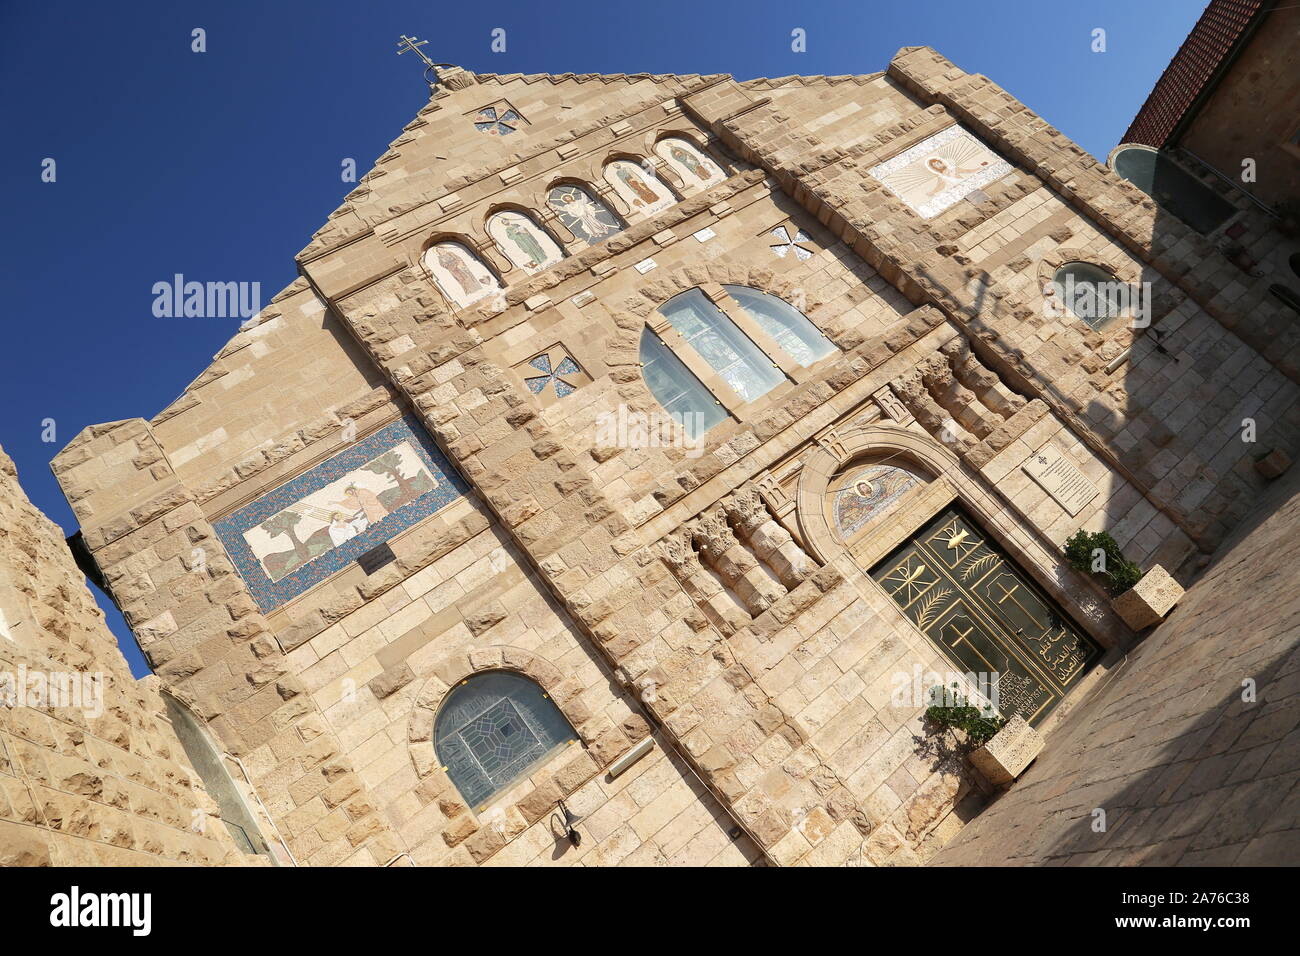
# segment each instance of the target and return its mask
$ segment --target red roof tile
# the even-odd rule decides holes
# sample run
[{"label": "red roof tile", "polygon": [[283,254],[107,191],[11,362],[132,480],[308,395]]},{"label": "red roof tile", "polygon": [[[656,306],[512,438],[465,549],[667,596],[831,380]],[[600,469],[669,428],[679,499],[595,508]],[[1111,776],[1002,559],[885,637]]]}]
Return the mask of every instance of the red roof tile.
[{"label": "red roof tile", "polygon": [[1156,148],[1163,147],[1180,121],[1224,60],[1232,51],[1253,19],[1267,3],[1263,0],[1212,0],[1155,85],[1120,143],[1140,143]]}]

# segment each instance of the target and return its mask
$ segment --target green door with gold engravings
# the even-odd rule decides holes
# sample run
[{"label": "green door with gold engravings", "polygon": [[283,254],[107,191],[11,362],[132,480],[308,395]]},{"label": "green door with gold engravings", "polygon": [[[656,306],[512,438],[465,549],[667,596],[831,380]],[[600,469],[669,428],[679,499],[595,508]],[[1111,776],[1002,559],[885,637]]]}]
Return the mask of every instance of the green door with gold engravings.
[{"label": "green door with gold engravings", "polygon": [[949,507],[869,572],[909,619],[941,647],[962,673],[989,674],[990,686],[996,680],[999,708],[1005,717],[1017,712],[1032,725],[1040,721],[1101,657],[1102,651],[959,507]]}]

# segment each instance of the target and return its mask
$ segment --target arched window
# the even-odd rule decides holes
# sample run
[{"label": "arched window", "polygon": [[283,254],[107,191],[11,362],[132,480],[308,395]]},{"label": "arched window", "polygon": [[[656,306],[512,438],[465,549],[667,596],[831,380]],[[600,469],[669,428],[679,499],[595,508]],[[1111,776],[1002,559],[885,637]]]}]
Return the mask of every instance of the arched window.
[{"label": "arched window", "polygon": [[648,215],[659,212],[676,202],[676,198],[662,181],[652,172],[632,160],[620,159],[609,163],[605,168],[605,179],[632,210]]},{"label": "arched window", "polygon": [[687,188],[702,188],[719,182],[726,178],[725,172],[709,157],[703,153],[694,144],[683,138],[670,137],[661,140],[655,145],[655,150],[682,179]]},{"label": "arched window", "polygon": [[487,221],[487,231],[501,251],[512,264],[531,274],[539,272],[563,258],[563,250],[529,215],[512,210],[496,212]]},{"label": "arched window", "polygon": [[221,754],[204,726],[192,712],[169,694],[162,694],[167,716],[185,753],[207,792],[218,805],[223,823],[236,843],[245,853],[269,856],[278,865],[279,861],[264,838],[253,814],[227,770]]},{"label": "arched window", "polygon": [[489,800],[578,738],[571,725],[542,688],[528,678],[510,671],[489,671],[473,675],[455,687],[442,704],[435,721],[435,753],[466,803],[480,809]]},{"label": "arched window", "polygon": [[1132,183],[1153,199],[1163,209],[1179,217],[1190,227],[1203,234],[1212,232],[1230,218],[1236,210],[1230,202],[1182,168],[1178,163],[1159,151],[1140,145],[1127,144],[1117,147],[1111,158],[1111,166],[1120,177]]},{"label": "arched window", "polygon": [[777,296],[744,286],[724,285],[724,289],[757,324],[786,352],[801,366],[809,366],[838,350],[832,342],[801,312]]},{"label": "arched window", "polygon": [[464,244],[452,241],[443,241],[431,245],[424,254],[423,262],[439,289],[453,305],[460,307],[467,306],[488,296],[500,288],[500,284],[496,277],[478,257]]},{"label": "arched window", "polygon": [[645,380],[658,401],[696,438],[726,417],[725,408],[757,401],[788,378],[796,366],[806,367],[836,351],[836,347],[802,313],[778,297],[744,286],[724,285],[726,296],[713,300],[698,287],[677,294],[658,309],[660,320],[652,320],[641,338],[641,363]]},{"label": "arched window", "polygon": [[780,370],[726,314],[709,300],[702,290],[696,288],[679,293],[658,309],[678,334],[745,403],[759,398],[786,379]]},{"label": "arched window", "polygon": [[589,244],[595,244],[621,231],[622,226],[611,210],[583,188],[572,184],[563,184],[550,190],[546,201],[564,226],[577,238]]},{"label": "arched window", "polygon": [[1098,266],[1087,262],[1076,261],[1065,263],[1057,269],[1053,278],[1053,286],[1062,306],[1077,318],[1099,332],[1122,314],[1125,305],[1126,288],[1117,277]]},{"label": "arched window", "polygon": [[655,398],[674,419],[685,428],[691,438],[698,438],[726,417],[726,413],[714,396],[670,349],[654,331],[646,327],[641,337],[639,358],[644,379]]}]

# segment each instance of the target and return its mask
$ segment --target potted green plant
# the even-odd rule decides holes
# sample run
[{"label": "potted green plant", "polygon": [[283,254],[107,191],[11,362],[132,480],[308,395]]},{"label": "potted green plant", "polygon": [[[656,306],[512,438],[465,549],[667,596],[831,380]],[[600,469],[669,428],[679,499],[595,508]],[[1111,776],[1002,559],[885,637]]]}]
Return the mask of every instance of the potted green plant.
[{"label": "potted green plant", "polygon": [[963,731],[970,743],[983,744],[994,736],[1006,722],[989,703],[981,707],[974,706],[960,691],[958,683],[953,683],[950,690],[937,685],[930,690],[929,704],[925,713],[925,718],[938,725]]},{"label": "potted green plant", "polygon": [[1160,622],[1183,595],[1183,588],[1159,565],[1154,565],[1144,573],[1137,564],[1127,559],[1111,535],[1105,531],[1091,532],[1081,529],[1065,542],[1065,558],[1076,571],[1093,576],[1112,596],[1112,607],[1134,631],[1138,631]]},{"label": "potted green plant", "polygon": [[1013,782],[1043,749],[1043,738],[1018,714],[1009,719],[1002,717],[990,703],[978,708],[962,694],[956,682],[949,690],[936,686],[930,692],[930,704],[925,715],[927,719],[938,725],[964,731],[969,742],[981,745],[967,755],[970,762],[979,773],[994,786],[1006,786]]}]

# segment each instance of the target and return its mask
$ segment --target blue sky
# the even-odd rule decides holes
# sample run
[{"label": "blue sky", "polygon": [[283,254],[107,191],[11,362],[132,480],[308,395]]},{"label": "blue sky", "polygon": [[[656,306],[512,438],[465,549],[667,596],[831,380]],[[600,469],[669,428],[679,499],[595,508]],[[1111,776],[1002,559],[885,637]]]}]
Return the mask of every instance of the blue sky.
[{"label": "blue sky", "polygon": [[[7,203],[0,276],[6,313],[0,348],[0,443],[15,460],[28,495],[70,534],[76,523],[47,467],[56,451],[88,424],[156,414],[198,375],[237,327],[238,320],[155,318],[152,286],[179,273],[197,280],[261,282],[264,301],[295,278],[294,256],[351,187],[340,179],[341,160],[352,156],[363,173],[427,99],[418,63],[393,51],[401,32],[427,38],[430,58],[485,72],[729,73],[737,77],[875,72],[902,46],[930,44],[967,71],[984,73],[1103,160],[1204,7],[1202,0],[1025,0],[799,3],[661,0],[653,4],[497,2],[464,3],[268,0],[81,2],[6,0],[0,8],[0,70],[5,148],[0,151]],[[118,614],[101,599],[136,673],[146,667]],[[206,30],[207,52],[191,52],[191,30]],[[506,52],[490,51],[494,28],[506,30]],[[791,31],[806,31],[807,52],[791,51]],[[56,160],[56,182],[40,181],[45,158]],[[1092,52],[1093,29],[1106,30],[1106,52]],[[41,440],[45,420],[55,422],[55,441]]]}]

